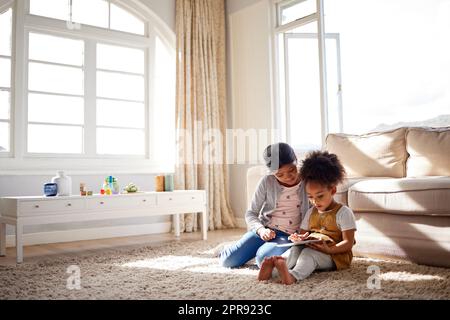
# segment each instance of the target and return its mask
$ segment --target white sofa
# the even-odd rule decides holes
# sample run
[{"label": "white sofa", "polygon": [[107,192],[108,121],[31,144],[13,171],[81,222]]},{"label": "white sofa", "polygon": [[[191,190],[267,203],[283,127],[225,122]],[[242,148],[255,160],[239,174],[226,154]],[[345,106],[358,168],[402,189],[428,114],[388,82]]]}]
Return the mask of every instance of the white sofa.
[{"label": "white sofa", "polygon": [[[336,199],[354,210],[357,221],[356,244],[354,248],[355,255],[377,257],[385,257],[406,259],[416,263],[450,268],[450,128],[415,128],[411,127],[362,135],[331,134],[327,137],[326,146],[327,150],[338,155],[346,169],[347,177],[345,183],[339,186]],[[266,172],[265,167],[252,167],[247,174],[247,195],[250,200],[259,180]]]}]

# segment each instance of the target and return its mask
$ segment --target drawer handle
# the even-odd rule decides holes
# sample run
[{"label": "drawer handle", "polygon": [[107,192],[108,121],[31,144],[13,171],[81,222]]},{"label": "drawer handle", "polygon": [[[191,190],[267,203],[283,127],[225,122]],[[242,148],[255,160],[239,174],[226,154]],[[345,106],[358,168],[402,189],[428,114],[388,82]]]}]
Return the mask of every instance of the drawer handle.
[{"label": "drawer handle", "polygon": [[68,203],[67,206],[70,207],[73,205],[70,203]]},{"label": "drawer handle", "polygon": [[40,206],[38,205],[33,206],[36,208],[40,208]]},{"label": "drawer handle", "polygon": [[146,202],[148,200],[144,199],[143,202]]},{"label": "drawer handle", "polygon": [[99,203],[102,205],[105,203],[103,201]]},{"label": "drawer handle", "polygon": [[192,196],[192,200],[195,200],[197,198],[193,197]]},{"label": "drawer handle", "polygon": [[172,198],[169,198],[169,201],[172,201]]}]

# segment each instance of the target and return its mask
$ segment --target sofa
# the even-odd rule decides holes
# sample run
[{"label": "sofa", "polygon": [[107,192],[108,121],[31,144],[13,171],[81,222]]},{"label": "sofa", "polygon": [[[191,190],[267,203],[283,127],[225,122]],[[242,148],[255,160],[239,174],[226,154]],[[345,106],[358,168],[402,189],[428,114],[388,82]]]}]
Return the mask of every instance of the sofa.
[{"label": "sofa", "polygon": [[[344,183],[337,188],[336,200],[349,206],[354,211],[357,225],[356,242],[353,251],[356,256],[379,258],[405,259],[415,263],[441,267],[450,267],[450,128],[404,127],[389,131],[376,132],[360,135],[338,134],[328,134],[324,149],[337,154],[346,169],[347,177]],[[247,200],[250,201],[257,184],[266,171],[264,167],[259,166],[250,168],[247,173]]]}]

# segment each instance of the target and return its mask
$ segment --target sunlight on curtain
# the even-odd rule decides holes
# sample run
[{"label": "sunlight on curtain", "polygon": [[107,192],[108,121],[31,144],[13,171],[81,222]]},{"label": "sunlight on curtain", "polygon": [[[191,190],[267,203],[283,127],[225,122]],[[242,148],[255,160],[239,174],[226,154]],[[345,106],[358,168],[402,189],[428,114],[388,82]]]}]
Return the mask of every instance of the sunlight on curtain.
[{"label": "sunlight on curtain", "polygon": [[[228,202],[224,143],[226,118],[225,35],[225,0],[177,0],[176,5],[177,61],[177,86],[176,119],[178,144],[176,174],[176,189],[203,189],[207,191],[209,212],[209,230],[233,227],[237,224]],[[196,214],[187,214],[181,221],[181,230],[187,232],[196,231],[200,223]]]}]

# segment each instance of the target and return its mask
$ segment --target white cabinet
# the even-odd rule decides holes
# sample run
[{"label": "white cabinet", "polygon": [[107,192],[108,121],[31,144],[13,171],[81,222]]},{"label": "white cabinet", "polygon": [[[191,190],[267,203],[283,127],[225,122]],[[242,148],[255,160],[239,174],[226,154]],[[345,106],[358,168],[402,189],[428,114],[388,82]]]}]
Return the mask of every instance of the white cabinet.
[{"label": "white cabinet", "polygon": [[186,203],[190,203],[193,204],[197,202],[201,201],[201,197],[198,196],[200,195],[192,194],[188,194],[180,195],[179,197],[175,197],[171,194],[162,194],[158,196],[158,204],[172,206],[177,206],[182,205]]},{"label": "white cabinet", "polygon": [[7,197],[0,199],[0,256],[4,256],[6,252],[6,224],[16,226],[16,239],[17,263],[23,262],[23,243],[22,234],[24,225],[42,225],[46,224],[101,220],[162,215],[175,215],[175,235],[180,236],[179,223],[179,213],[202,212],[202,236],[205,241],[207,237],[207,227],[208,215],[206,194],[205,190],[187,190],[185,191],[163,192],[151,192],[105,196],[99,195],[90,196],[50,197]]},{"label": "white cabinet", "polygon": [[50,214],[54,213],[58,213],[77,210],[83,210],[85,207],[85,201],[78,199],[66,200],[44,201],[18,201],[18,211],[9,211],[11,215],[17,216],[19,215],[24,217],[27,216],[33,216],[37,214],[46,213]]},{"label": "white cabinet", "polygon": [[136,209],[149,207],[156,206],[156,195],[148,195],[146,196],[139,196],[123,197],[109,196],[90,198],[86,200],[86,208],[89,210],[118,210],[126,208],[136,208]]}]

